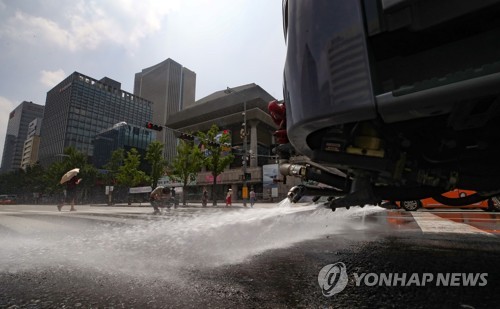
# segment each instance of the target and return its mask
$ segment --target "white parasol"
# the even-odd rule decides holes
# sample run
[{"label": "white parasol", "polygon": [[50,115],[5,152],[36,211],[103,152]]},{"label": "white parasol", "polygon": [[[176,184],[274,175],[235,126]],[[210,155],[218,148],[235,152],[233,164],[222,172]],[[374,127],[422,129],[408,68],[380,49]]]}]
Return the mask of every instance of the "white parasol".
[{"label": "white parasol", "polygon": [[60,181],[60,184],[62,184],[68,181],[72,178],[79,173],[80,169],[79,168],[75,168],[65,173],[62,177]]}]

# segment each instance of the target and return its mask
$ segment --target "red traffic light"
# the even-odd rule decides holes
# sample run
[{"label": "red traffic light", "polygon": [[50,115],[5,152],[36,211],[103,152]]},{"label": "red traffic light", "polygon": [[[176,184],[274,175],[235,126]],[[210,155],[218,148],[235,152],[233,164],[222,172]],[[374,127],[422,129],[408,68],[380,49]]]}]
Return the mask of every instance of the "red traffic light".
[{"label": "red traffic light", "polygon": [[151,122],[147,122],[146,124],[146,128],[153,130],[160,131],[162,131],[163,127],[163,126],[155,124],[154,124]]}]

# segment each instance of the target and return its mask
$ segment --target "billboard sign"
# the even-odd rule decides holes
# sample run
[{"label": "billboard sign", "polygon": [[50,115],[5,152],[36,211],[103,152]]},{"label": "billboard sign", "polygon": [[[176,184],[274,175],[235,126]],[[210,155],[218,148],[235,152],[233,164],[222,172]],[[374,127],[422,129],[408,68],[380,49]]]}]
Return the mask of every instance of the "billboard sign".
[{"label": "billboard sign", "polygon": [[269,165],[264,165],[262,166],[263,170],[262,174],[263,176],[263,187],[266,188],[270,188],[277,187],[277,184],[273,180],[278,179],[279,173],[279,165],[277,164],[267,164]]}]

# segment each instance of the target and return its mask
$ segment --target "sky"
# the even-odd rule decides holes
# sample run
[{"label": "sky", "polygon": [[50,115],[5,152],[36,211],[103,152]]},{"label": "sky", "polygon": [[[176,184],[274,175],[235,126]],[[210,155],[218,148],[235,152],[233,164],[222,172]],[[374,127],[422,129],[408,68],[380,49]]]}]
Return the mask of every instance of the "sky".
[{"label": "sky", "polygon": [[133,92],[134,74],[168,58],[172,59],[196,73],[196,100],[220,90],[250,83],[256,83],[277,99],[282,99],[282,80],[285,57],[285,45],[282,26],[281,0],[48,0],[0,0],[0,161],[3,150],[9,113],[23,101],[30,101],[45,106],[46,92],[75,71],[99,80],[105,76],[120,82],[124,91]]}]

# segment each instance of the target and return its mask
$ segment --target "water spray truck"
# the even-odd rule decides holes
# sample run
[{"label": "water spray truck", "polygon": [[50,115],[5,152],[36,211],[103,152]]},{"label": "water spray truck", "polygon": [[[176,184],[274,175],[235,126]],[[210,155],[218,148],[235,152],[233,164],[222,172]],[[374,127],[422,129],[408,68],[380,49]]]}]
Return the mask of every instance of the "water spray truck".
[{"label": "water spray truck", "polygon": [[[422,0],[317,0],[313,1],[285,0],[283,4],[283,24],[287,53],[284,68],[284,101],[269,102],[269,112],[279,129],[274,134],[279,145],[274,150],[280,158],[280,173],[286,176],[298,177],[318,185],[300,185],[291,189],[288,195],[293,203],[303,196],[326,197],[329,208],[371,205],[380,205],[385,201],[401,201],[418,200],[430,197],[446,205],[461,206],[500,195],[500,21],[500,1]],[[474,190],[474,194],[461,198],[450,198],[442,194],[456,188]]]}]

